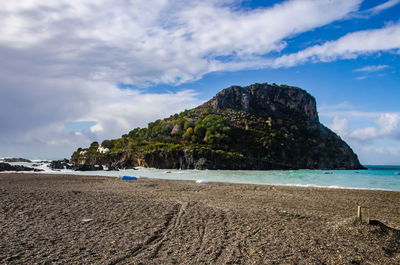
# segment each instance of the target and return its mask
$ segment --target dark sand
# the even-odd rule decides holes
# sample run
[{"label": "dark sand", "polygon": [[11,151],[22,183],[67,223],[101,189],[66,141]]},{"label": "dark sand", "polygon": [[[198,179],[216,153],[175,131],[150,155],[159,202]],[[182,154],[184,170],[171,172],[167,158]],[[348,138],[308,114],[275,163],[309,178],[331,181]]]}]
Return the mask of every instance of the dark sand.
[{"label": "dark sand", "polygon": [[[31,174],[0,174],[0,264],[400,264],[400,192],[311,188],[232,184],[222,183],[197,184],[193,182],[144,179],[127,182],[113,178],[86,176]],[[375,220],[369,225],[356,222],[357,205],[370,207],[371,219]]]}]

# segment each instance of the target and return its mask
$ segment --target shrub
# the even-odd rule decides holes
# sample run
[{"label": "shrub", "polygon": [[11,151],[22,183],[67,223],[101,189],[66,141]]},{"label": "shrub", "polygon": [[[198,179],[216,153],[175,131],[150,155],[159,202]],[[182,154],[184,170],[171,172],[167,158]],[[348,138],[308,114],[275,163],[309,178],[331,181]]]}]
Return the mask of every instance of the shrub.
[{"label": "shrub", "polygon": [[110,149],[114,147],[114,145],[112,141],[110,140],[104,140],[101,144],[101,145],[103,148],[107,148]]},{"label": "shrub", "polygon": [[96,150],[99,148],[99,143],[97,141],[93,141],[95,142],[92,142],[89,148],[89,149]]}]

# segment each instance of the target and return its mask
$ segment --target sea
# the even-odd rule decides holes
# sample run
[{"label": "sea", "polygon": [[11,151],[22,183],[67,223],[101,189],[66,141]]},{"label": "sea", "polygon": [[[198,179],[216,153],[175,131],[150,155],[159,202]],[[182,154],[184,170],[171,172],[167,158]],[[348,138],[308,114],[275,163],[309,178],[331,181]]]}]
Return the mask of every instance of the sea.
[{"label": "sea", "polygon": [[45,171],[37,173],[61,174],[92,175],[98,175],[111,177],[134,176],[140,178],[149,178],[179,180],[187,180],[205,182],[223,182],[253,184],[281,185],[294,186],[336,188],[360,189],[383,190],[400,191],[400,166],[380,165],[363,165],[368,169],[364,170],[311,170],[307,169],[297,170],[184,170],[160,169],[137,167],[136,170],[102,171],[76,171],[64,169],[65,170],[52,170],[47,166],[50,164],[33,160],[32,163],[21,162],[9,163],[16,165],[22,165],[42,169]]}]

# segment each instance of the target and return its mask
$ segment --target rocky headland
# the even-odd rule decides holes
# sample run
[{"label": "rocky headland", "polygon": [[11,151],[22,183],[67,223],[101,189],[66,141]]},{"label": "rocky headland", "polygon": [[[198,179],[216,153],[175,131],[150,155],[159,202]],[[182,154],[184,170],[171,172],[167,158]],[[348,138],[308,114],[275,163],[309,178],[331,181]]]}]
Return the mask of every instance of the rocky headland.
[{"label": "rocky headland", "polygon": [[149,123],[148,128],[137,128],[117,139],[105,140],[100,144],[94,141],[89,148],[80,148],[71,156],[72,165],[88,166],[103,165],[110,169],[131,168],[138,166],[160,168],[193,169],[346,169],[363,169],[356,155],[348,145],[336,134],[319,122],[315,99],[303,89],[289,86],[263,83],[244,87],[234,86],[222,90],[214,98],[195,108],[173,115],[168,118]]}]

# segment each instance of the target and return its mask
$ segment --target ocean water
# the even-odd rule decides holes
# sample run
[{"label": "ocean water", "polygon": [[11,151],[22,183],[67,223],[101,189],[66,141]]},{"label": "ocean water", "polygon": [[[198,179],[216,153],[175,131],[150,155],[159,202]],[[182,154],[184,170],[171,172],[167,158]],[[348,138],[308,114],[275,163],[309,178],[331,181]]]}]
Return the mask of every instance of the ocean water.
[{"label": "ocean water", "polygon": [[[267,171],[263,170],[183,170],[156,169],[150,168],[137,168],[137,170],[103,171],[98,171],[86,172],[67,170],[54,171],[48,168],[46,163],[36,168],[44,169],[46,173],[62,173],[82,175],[97,175],[114,177],[118,177],[126,175],[141,177],[164,179],[185,180],[206,180],[208,181],[255,184],[285,185],[294,186],[313,186],[318,187],[341,188],[371,189],[400,191],[400,166],[377,166],[367,165],[367,170],[271,170]],[[32,166],[32,163],[10,163],[28,166]]]}]

